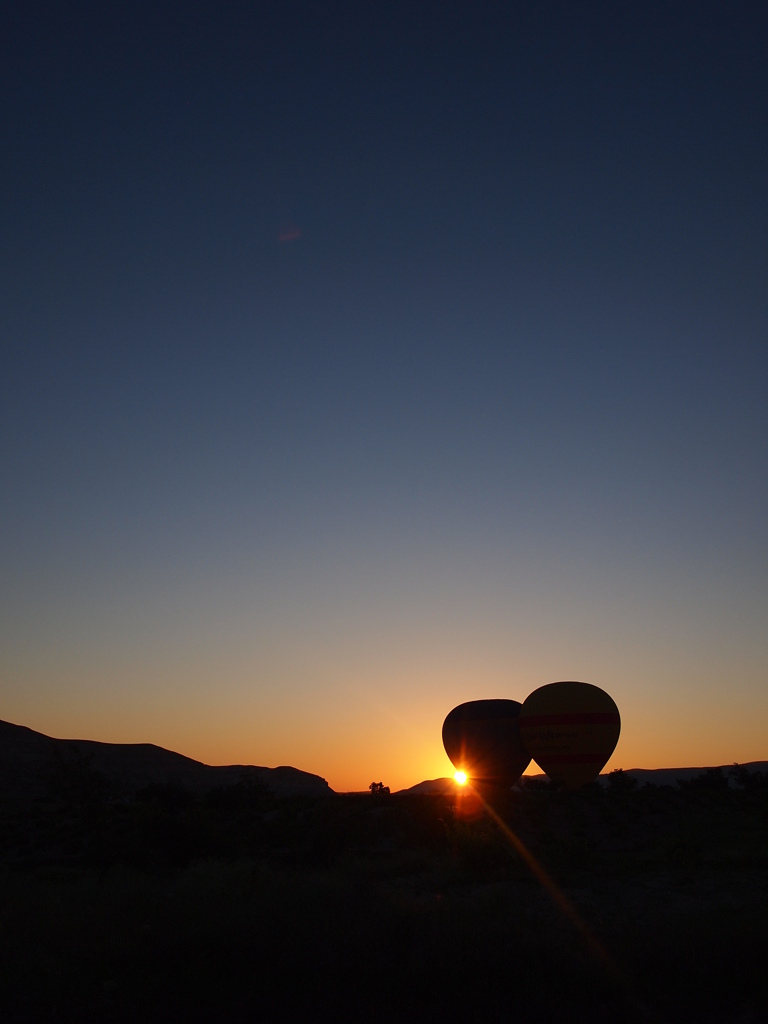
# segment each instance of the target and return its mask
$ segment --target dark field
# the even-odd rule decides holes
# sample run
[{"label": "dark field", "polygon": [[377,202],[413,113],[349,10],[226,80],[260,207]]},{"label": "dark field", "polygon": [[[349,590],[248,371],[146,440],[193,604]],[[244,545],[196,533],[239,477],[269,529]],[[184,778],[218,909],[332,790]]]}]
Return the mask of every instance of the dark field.
[{"label": "dark field", "polygon": [[[86,770],[52,779],[49,794],[32,804],[5,800],[0,821],[0,1020],[5,1024],[40,1021],[393,1021],[635,1022],[760,1022],[768,1020],[768,790],[757,786],[732,790],[719,785],[631,789],[620,784],[568,794],[541,787],[497,799],[500,824],[487,815],[463,821],[449,797],[408,795],[278,799],[249,782],[195,796],[170,787],[155,787],[126,802],[110,800],[97,775]],[[550,891],[527,862],[523,847],[554,884]]]}]

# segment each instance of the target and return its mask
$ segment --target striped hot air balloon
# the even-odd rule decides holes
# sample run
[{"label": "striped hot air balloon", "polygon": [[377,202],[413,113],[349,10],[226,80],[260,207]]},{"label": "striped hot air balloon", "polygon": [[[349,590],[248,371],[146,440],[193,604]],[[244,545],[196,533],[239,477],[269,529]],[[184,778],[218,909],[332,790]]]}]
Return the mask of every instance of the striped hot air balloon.
[{"label": "striped hot air balloon", "polygon": [[575,681],[562,681],[545,685],[533,691],[523,703],[518,723],[521,740],[535,761],[553,781],[562,783],[569,789],[577,788],[593,780],[605,764],[616,746],[620,731],[620,717],[617,705],[604,690],[591,684]]}]

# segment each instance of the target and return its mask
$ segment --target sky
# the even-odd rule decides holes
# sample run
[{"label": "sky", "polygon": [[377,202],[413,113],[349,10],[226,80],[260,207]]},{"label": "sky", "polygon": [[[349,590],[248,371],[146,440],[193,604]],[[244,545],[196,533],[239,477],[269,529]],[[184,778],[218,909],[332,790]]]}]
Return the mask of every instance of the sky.
[{"label": "sky", "polygon": [[606,769],[740,763],[768,758],[768,13],[763,2],[403,2],[22,2],[6,11],[0,49],[0,718],[58,737],[156,743],[211,764],[295,765],[348,792],[381,780],[394,790],[453,772],[441,744],[442,720],[458,702],[493,697],[520,700],[552,680],[579,679],[607,689],[621,709],[622,737]]}]

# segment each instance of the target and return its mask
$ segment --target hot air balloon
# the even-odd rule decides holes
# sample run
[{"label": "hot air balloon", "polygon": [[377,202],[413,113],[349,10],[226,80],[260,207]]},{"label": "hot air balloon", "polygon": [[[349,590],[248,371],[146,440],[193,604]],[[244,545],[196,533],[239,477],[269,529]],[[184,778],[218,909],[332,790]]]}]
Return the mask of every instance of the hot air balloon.
[{"label": "hot air balloon", "polygon": [[522,774],[530,761],[530,755],[522,744],[518,730],[518,718],[522,705],[517,701],[505,699],[488,699],[467,702],[459,705],[450,712],[443,723],[442,736],[446,753],[456,768],[466,773],[470,780],[511,787]]},{"label": "hot air balloon", "polygon": [[524,702],[519,717],[519,730],[522,741],[536,762],[553,781],[563,783],[569,789],[578,788],[596,777],[614,750],[620,733],[620,717],[617,705],[605,691],[591,684],[574,681],[562,681],[545,685],[533,691]]}]

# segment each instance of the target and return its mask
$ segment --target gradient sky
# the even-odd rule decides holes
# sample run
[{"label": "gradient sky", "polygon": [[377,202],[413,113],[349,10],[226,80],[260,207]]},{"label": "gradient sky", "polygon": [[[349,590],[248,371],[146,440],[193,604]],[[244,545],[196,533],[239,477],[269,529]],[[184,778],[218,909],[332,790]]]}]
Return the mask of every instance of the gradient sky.
[{"label": "gradient sky", "polygon": [[767,758],[768,695],[768,14],[764,2],[409,2],[43,3],[13,3],[0,34],[0,259],[0,717],[55,736],[157,743],[210,763],[289,764],[324,776],[335,790],[364,789],[374,779],[398,788],[453,771],[440,743],[442,719],[457,702],[491,696],[518,699],[553,679],[581,679],[608,689],[622,710],[622,737],[608,768],[707,765]]}]

